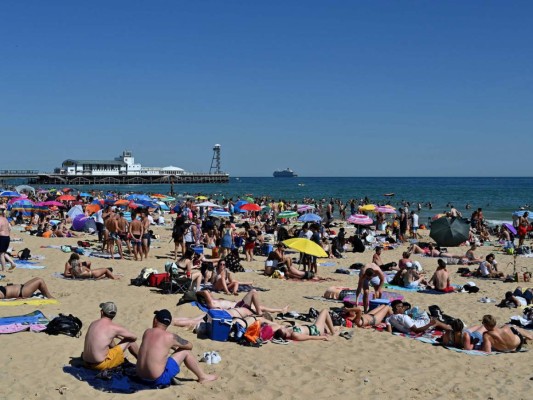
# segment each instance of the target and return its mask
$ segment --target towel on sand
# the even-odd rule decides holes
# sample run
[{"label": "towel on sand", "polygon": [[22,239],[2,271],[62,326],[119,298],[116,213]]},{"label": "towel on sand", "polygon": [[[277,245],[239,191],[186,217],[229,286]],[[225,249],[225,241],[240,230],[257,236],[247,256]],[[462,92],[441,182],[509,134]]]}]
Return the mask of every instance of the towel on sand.
[{"label": "towel on sand", "polygon": [[28,305],[32,305],[36,306],[40,305],[57,304],[60,302],[56,299],[50,299],[46,298],[32,297],[34,298],[20,299],[4,299],[0,300],[0,306],[9,306]]}]

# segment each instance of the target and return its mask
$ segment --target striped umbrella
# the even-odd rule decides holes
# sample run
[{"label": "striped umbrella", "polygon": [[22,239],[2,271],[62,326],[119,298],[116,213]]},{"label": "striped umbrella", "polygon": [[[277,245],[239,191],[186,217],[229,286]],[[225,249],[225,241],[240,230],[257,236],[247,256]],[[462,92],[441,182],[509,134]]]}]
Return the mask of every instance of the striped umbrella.
[{"label": "striped umbrella", "polygon": [[10,204],[8,207],[11,211],[19,211],[30,212],[35,210],[35,208],[34,204],[31,200],[25,199],[20,199]]},{"label": "striped umbrella", "polygon": [[297,217],[298,215],[298,213],[293,211],[284,211],[280,213],[277,216],[278,219],[287,218]]},{"label": "striped umbrella", "polygon": [[375,208],[374,212],[378,212],[386,214],[395,214],[396,212],[395,208],[394,208],[390,206],[379,206]]},{"label": "striped umbrella", "polygon": [[18,192],[12,191],[4,191],[0,193],[0,197],[20,197],[20,194]]},{"label": "striped umbrella", "polygon": [[373,223],[373,220],[369,217],[365,215],[361,214],[355,214],[350,216],[347,220],[347,222],[352,223],[356,225],[369,225]]},{"label": "striped umbrella", "polygon": [[222,209],[214,209],[216,210],[212,210],[209,214],[209,216],[222,218],[226,217],[230,217],[231,215],[230,213]]}]

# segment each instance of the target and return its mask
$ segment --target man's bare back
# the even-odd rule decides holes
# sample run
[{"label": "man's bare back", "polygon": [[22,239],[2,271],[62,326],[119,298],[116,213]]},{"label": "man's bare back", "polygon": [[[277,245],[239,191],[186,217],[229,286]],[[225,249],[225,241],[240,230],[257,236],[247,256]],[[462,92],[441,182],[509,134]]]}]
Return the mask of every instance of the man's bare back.
[{"label": "man's bare back", "polygon": [[140,348],[137,363],[137,374],[142,378],[148,380],[155,380],[162,374],[165,368],[169,353],[175,342],[175,335],[162,329],[155,328],[146,329],[142,339],[142,344]]},{"label": "man's bare back", "polygon": [[102,318],[90,324],[86,334],[83,355],[84,362],[85,361],[92,364],[102,362],[106,357],[110,348],[114,346],[114,338],[133,336],[130,332],[123,327],[106,318]]},{"label": "man's bare back", "polygon": [[440,290],[444,290],[448,287],[449,275],[448,271],[444,270],[437,270],[434,274],[432,279],[435,289]]}]

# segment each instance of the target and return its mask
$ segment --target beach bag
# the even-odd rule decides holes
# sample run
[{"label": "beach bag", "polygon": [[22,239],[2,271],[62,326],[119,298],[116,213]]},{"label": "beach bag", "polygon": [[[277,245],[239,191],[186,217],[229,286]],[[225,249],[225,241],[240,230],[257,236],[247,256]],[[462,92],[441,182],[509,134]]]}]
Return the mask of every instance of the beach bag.
[{"label": "beach bag", "polygon": [[18,258],[21,260],[29,260],[31,257],[31,253],[29,248],[24,248],[24,249],[18,252]]},{"label": "beach bag", "polygon": [[79,337],[81,334],[82,323],[80,319],[70,314],[68,316],[63,314],[59,314],[59,316],[51,320],[48,324],[45,332],[50,335],[55,335],[62,334],[73,337]]},{"label": "beach bag", "polygon": [[244,338],[249,342],[255,344],[260,338],[261,325],[259,321],[255,321],[247,328],[245,333],[244,334]]},{"label": "beach bag", "polygon": [[244,321],[245,325],[241,325],[240,323],[234,322],[231,328],[229,338],[230,341],[239,342],[243,337],[246,332],[247,328],[247,324],[245,319],[241,318],[236,318]]}]

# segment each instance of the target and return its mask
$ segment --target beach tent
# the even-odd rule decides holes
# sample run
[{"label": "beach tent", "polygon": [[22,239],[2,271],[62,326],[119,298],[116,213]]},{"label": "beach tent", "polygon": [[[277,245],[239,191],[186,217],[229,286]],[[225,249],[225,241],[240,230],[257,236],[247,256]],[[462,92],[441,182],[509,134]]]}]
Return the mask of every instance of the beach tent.
[{"label": "beach tent", "polygon": [[72,224],[72,229],[76,231],[80,231],[92,233],[96,231],[96,224],[94,219],[86,216],[82,214],[76,216],[73,221]]},{"label": "beach tent", "polygon": [[67,213],[67,214],[73,221],[79,214],[84,215],[84,213],[83,209],[81,205],[76,205],[70,209]]},{"label": "beach tent", "polygon": [[33,187],[26,185],[21,185],[16,187],[15,188],[16,192],[21,193],[25,192],[26,193],[33,193],[35,196],[35,190]]}]

